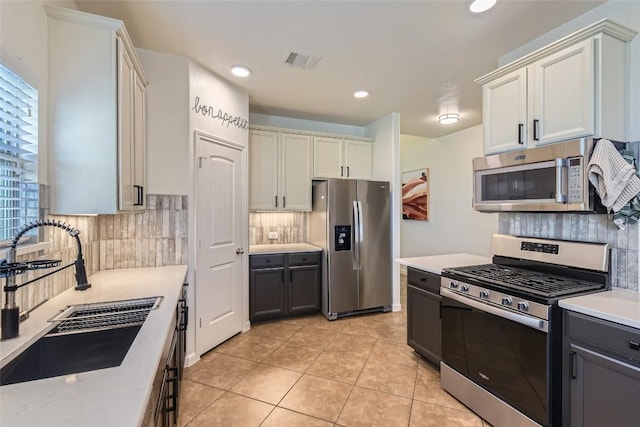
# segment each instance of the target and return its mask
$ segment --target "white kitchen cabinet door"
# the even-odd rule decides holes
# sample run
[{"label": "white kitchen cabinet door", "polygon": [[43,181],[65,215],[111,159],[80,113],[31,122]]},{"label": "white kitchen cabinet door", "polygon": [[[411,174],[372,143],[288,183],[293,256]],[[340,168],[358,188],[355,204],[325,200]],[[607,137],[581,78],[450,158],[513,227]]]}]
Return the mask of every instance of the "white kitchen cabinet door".
[{"label": "white kitchen cabinet door", "polygon": [[491,154],[518,149],[525,147],[527,139],[527,68],[522,68],[483,85],[483,112],[484,134],[484,154]]},{"label": "white kitchen cabinet door", "polygon": [[549,56],[533,64],[533,80],[532,84],[533,108],[530,137],[530,141],[537,145],[580,137],[594,135],[595,131],[595,89],[594,38],[590,38]]},{"label": "white kitchen cabinet door", "polygon": [[139,205],[142,191],[145,179],[145,87],[148,82],[122,22],[75,10],[44,6],[47,15],[48,61],[49,160],[48,177],[51,190],[49,205],[51,214],[114,214],[144,207]]},{"label": "white kitchen cabinet door", "polygon": [[313,176],[317,178],[341,178],[345,176],[343,157],[343,151],[342,140],[337,138],[318,137],[314,137],[313,146],[314,144],[313,159]]},{"label": "white kitchen cabinet door", "polygon": [[249,186],[250,210],[277,210],[281,203],[278,199],[278,183],[279,175],[278,156],[279,134],[275,132],[250,130],[249,143]]},{"label": "white kitchen cabinet door", "polygon": [[134,107],[133,103],[135,87],[134,78],[134,68],[131,57],[124,47],[120,38],[117,38],[118,62],[118,171],[118,184],[119,204],[118,208],[121,210],[129,210],[133,208],[136,200],[133,171],[134,163]]},{"label": "white kitchen cabinet door", "polygon": [[370,142],[344,140],[344,143],[345,173],[344,177],[352,179],[370,179],[372,176],[372,147]]},{"label": "white kitchen cabinet door", "polygon": [[312,188],[311,163],[311,137],[306,135],[280,133],[280,161],[281,169],[280,182],[281,208],[284,210],[296,210],[311,211],[311,192]]},{"label": "white kitchen cabinet door", "polygon": [[146,206],[145,185],[146,187],[146,111],[145,88],[143,83],[136,73],[134,73],[134,93],[133,102],[134,112],[133,117],[134,123],[133,172],[134,198],[136,202],[133,209],[140,210],[144,210]]}]

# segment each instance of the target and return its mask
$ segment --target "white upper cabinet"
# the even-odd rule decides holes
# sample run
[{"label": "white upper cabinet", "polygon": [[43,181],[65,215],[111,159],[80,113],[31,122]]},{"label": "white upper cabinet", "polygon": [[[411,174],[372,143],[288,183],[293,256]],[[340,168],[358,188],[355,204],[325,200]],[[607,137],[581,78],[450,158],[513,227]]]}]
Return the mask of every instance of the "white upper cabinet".
[{"label": "white upper cabinet", "polygon": [[[596,41],[595,37],[567,48],[538,61],[531,66],[533,78],[532,85],[533,110],[532,117],[532,142],[536,145],[560,141],[585,136],[595,135],[595,91],[596,81],[595,77],[594,45]],[[619,99],[622,104],[625,99]]]},{"label": "white upper cabinet", "polygon": [[485,155],[588,136],[625,141],[628,135],[627,104],[628,80],[628,42],[636,35],[633,31],[607,20],[603,20],[502,67],[475,81],[483,85],[483,114]]},{"label": "white upper cabinet", "polygon": [[107,214],[144,208],[145,162],[145,89],[148,82],[122,21],[72,10],[47,6],[49,85],[48,99],[49,147],[49,183],[51,187],[50,210],[52,214]]},{"label": "white upper cabinet", "polygon": [[311,137],[307,135],[259,130],[251,129],[249,137],[249,142],[250,210],[263,210],[306,211],[311,210]]},{"label": "white upper cabinet", "polygon": [[314,139],[314,156],[313,163],[314,167],[313,174],[314,178],[338,178],[361,179],[370,179],[372,176],[372,143],[364,141],[327,137],[320,137],[316,136]]},{"label": "white upper cabinet", "polygon": [[526,126],[527,120],[527,69],[524,68],[505,75],[483,86],[484,144],[484,150],[487,154],[522,148],[526,144],[527,132]]}]

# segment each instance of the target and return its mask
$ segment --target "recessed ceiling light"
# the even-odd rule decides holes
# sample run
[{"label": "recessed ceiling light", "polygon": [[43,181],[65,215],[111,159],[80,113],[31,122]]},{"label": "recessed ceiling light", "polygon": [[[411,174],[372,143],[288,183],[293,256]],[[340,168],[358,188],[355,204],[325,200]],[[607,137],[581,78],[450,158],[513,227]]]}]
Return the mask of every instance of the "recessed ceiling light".
[{"label": "recessed ceiling light", "polygon": [[440,124],[451,124],[455,123],[459,121],[459,114],[457,113],[448,113],[446,114],[440,115],[438,119]]},{"label": "recessed ceiling light", "polygon": [[354,92],[353,96],[356,98],[365,98],[369,96],[369,92],[365,90],[359,90],[355,92]]},{"label": "recessed ceiling light", "polygon": [[480,13],[488,10],[493,7],[496,3],[497,0],[474,0],[470,5],[469,7],[470,11],[476,13]]},{"label": "recessed ceiling light", "polygon": [[235,65],[231,67],[231,73],[235,75],[241,77],[246,77],[250,75],[251,73],[250,69],[244,66],[240,65]]}]

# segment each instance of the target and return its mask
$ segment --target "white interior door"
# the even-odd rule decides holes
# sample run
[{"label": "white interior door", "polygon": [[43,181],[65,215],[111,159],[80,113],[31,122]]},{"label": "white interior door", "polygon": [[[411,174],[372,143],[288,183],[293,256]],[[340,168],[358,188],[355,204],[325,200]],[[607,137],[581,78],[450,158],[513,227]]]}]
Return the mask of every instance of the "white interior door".
[{"label": "white interior door", "polygon": [[243,322],[242,309],[243,281],[246,256],[242,247],[243,241],[243,190],[245,177],[243,159],[243,149],[197,133],[196,138],[196,187],[195,191],[197,252],[196,257],[196,349],[200,355],[241,331]]}]

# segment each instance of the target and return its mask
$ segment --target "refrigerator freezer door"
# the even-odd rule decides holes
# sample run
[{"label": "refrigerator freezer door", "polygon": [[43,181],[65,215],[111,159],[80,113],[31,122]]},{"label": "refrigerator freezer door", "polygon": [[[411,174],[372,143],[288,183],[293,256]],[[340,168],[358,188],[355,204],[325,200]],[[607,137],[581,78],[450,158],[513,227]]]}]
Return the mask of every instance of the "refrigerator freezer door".
[{"label": "refrigerator freezer door", "polygon": [[[354,242],[353,203],[356,199],[356,181],[349,180],[331,179],[328,183],[328,209],[329,235],[331,240],[328,250],[328,270],[327,274],[328,308],[328,313],[338,313],[352,311],[358,309],[358,276],[353,264],[354,256]],[[351,226],[351,251],[336,251],[335,232],[335,226]]]},{"label": "refrigerator freezer door", "polygon": [[388,182],[368,181],[357,180],[357,187],[358,199],[362,207],[361,214],[359,255],[361,267],[359,274],[359,304],[358,309],[365,309],[391,305],[391,248],[390,215],[390,190]]}]

